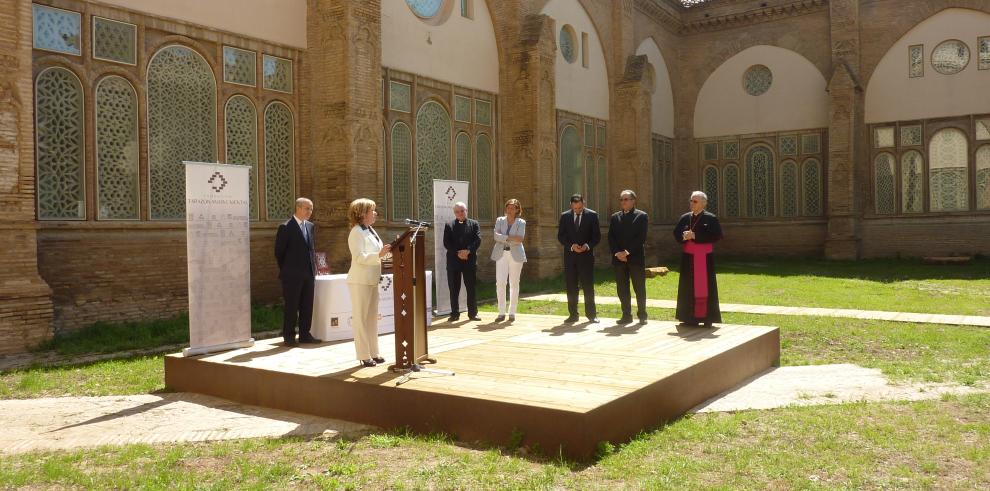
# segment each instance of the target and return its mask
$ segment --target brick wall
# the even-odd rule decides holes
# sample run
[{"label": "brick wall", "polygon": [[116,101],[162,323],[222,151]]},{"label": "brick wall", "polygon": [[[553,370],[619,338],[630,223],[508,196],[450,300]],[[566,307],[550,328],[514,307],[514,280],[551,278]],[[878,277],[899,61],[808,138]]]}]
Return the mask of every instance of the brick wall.
[{"label": "brick wall", "polygon": [[0,0],[0,354],[22,351],[49,337],[51,333],[52,304],[49,286],[39,277],[34,216],[35,190],[33,112],[33,90],[31,72],[31,46],[32,30],[30,2],[17,0]]},{"label": "brick wall", "polygon": [[[112,228],[100,230],[89,227],[43,228],[39,233],[38,247],[42,276],[47,279],[53,291],[52,297],[55,303],[54,329],[59,332],[77,329],[98,321],[132,321],[165,318],[188,310],[186,246],[185,230],[181,228],[166,228],[144,229],[140,233]],[[251,278],[252,302],[267,302],[280,301],[281,293],[273,251],[275,229],[269,225],[253,227],[251,245]]]}]

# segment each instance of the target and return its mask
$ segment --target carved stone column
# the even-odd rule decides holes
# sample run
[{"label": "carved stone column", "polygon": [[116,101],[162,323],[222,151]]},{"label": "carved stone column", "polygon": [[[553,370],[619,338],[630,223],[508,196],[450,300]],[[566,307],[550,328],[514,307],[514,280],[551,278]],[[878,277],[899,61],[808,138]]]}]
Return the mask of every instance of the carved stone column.
[{"label": "carved stone column", "polygon": [[32,61],[32,3],[26,0],[0,0],[0,354],[22,352],[51,336],[53,316],[51,290],[38,271],[35,184]]},{"label": "carved stone column", "polygon": [[653,88],[653,82],[650,76],[652,69],[645,55],[629,56],[624,76],[620,82],[616,84],[615,97],[615,115],[612,119],[612,129],[610,138],[612,162],[609,167],[609,188],[608,195],[610,199],[617,198],[622,189],[631,189],[636,191],[638,207],[650,213],[653,201],[651,161],[652,157],[651,134],[651,92]]},{"label": "carved stone column", "polygon": [[559,215],[558,200],[554,199],[556,186],[560,182],[557,149],[555,89],[554,74],[556,50],[554,20],[544,15],[528,14],[521,19],[522,28],[509,49],[500,87],[502,144],[501,179],[501,198],[515,197],[523,201],[527,223],[527,265],[523,272],[529,277],[545,277],[561,271],[560,248],[556,239],[556,229]]},{"label": "carved stone column", "polygon": [[828,160],[828,227],[825,248],[825,256],[833,259],[857,259],[860,253],[859,223],[861,218],[861,201],[859,197],[857,177],[863,175],[856,162],[863,162],[863,142],[860,136],[864,134],[863,92],[858,79],[860,60],[859,25],[859,0],[831,0],[830,5],[832,63],[833,69],[828,88],[830,96],[830,114]]},{"label": "carved stone column", "polygon": [[307,6],[307,28],[308,48],[302,60],[301,79],[304,85],[300,101],[303,156],[299,171],[302,194],[313,199],[315,204],[314,221],[317,225],[317,249],[327,251],[335,271],[345,270],[349,261],[346,239],[348,231],[346,213],[350,200],[364,196],[381,203],[384,178],[380,157],[382,145],[381,0],[309,0]]}]

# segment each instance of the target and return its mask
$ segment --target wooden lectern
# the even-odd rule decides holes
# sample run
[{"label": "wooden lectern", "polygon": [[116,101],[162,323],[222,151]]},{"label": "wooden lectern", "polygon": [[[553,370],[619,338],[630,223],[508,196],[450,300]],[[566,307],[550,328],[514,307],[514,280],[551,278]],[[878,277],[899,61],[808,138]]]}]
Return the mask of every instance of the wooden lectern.
[{"label": "wooden lectern", "polygon": [[419,225],[410,227],[394,241],[391,249],[394,296],[395,356],[396,363],[388,368],[394,371],[418,371],[418,364],[424,362],[436,362],[428,357],[427,328],[427,316],[426,301],[427,289],[431,286],[426,282],[425,259],[426,242],[424,226]]}]

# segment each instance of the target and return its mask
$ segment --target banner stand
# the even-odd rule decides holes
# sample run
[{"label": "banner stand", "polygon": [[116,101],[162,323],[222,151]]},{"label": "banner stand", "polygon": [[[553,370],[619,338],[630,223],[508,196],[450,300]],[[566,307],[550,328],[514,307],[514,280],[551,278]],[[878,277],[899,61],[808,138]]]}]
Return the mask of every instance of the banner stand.
[{"label": "banner stand", "polygon": [[253,346],[254,342],[251,332],[250,252],[250,199],[249,186],[250,166],[195,162],[183,162],[185,169],[185,206],[189,316],[189,346],[181,353],[186,357]]},{"label": "banner stand", "polygon": [[[446,270],[446,250],[443,244],[443,236],[445,225],[454,220],[453,205],[457,202],[469,203],[469,181],[444,180],[433,179],[434,223],[434,269],[436,292],[435,314],[439,316],[450,314],[451,308]],[[466,291],[462,280],[459,298],[459,305],[462,312],[467,310]],[[468,217],[470,218],[472,210],[468,209]]]}]

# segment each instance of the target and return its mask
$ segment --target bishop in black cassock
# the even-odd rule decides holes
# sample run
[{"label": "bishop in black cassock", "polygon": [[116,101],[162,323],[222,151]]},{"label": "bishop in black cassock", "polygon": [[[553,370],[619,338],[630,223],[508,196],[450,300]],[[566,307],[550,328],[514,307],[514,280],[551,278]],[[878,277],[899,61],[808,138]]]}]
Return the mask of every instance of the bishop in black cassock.
[{"label": "bishop in black cassock", "polygon": [[704,209],[707,204],[707,197],[703,192],[697,191],[691,195],[691,211],[682,215],[673,232],[674,239],[683,246],[676,314],[676,318],[685,324],[692,325],[702,324],[709,326],[713,323],[721,322],[712,244],[723,237],[721,226],[716,216]]}]

